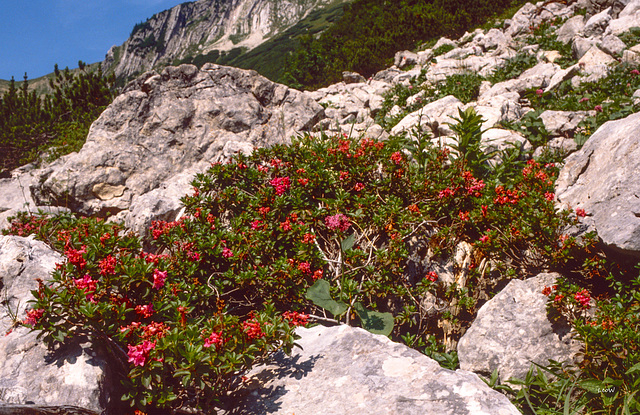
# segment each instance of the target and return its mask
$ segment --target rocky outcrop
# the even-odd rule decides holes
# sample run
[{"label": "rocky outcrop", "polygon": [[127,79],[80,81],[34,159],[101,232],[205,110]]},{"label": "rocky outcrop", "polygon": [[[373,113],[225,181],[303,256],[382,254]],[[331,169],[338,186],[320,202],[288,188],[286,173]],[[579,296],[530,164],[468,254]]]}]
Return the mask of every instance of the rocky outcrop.
[{"label": "rocky outcrop", "polygon": [[495,369],[499,376],[502,381],[512,378],[524,379],[533,361],[544,366],[549,360],[562,361],[572,360],[579,350],[580,344],[575,338],[567,324],[554,324],[549,320],[546,306],[548,298],[541,293],[545,286],[553,286],[559,274],[541,274],[526,280],[513,280],[498,294],[481,307],[474,322],[458,343],[458,354],[461,369],[490,376]]},{"label": "rocky outcrop", "polygon": [[143,23],[136,25],[127,41],[122,46],[112,46],[101,65],[104,73],[114,73],[118,79],[127,79],[152,69],[169,65],[178,60],[196,54],[206,54],[212,50],[225,51],[241,47],[252,49],[271,37],[289,28],[313,10],[330,3],[330,0],[232,0],[228,1],[212,0],[200,0],[192,2],[185,2],[153,16]]},{"label": "rocky outcrop", "polygon": [[582,149],[568,157],[556,183],[556,193],[559,201],[567,204],[572,208],[583,208],[589,216],[584,220],[593,226],[604,243],[619,251],[640,255],[640,185],[637,178],[640,173],[640,112],[623,119],[605,123],[591,136]]},{"label": "rocky outcrop", "polygon": [[118,413],[114,406],[119,404],[119,398],[115,394],[107,363],[88,342],[72,342],[54,352],[49,350],[37,337],[38,333],[23,327],[15,328],[14,321],[25,318],[31,291],[38,288],[37,278],[47,281],[57,262],[62,262],[61,257],[42,242],[27,238],[12,236],[0,236],[0,286],[3,292],[3,298],[0,307],[0,407],[0,413],[22,414],[45,413],[47,407],[67,407],[67,413],[91,414]]},{"label": "rocky outcrop", "polygon": [[519,414],[518,410],[511,404],[505,396],[493,390],[474,374],[463,370],[453,371],[441,368],[437,362],[414,350],[400,344],[392,342],[384,336],[372,334],[362,329],[342,325],[331,327],[317,326],[309,329],[299,328],[297,332],[303,337],[296,342],[301,348],[295,347],[291,356],[279,355],[273,363],[254,368],[247,376],[245,397],[233,397],[234,413],[269,414],[315,414],[338,415],[357,413],[376,415],[399,414],[475,414]]},{"label": "rocky outcrop", "polygon": [[[40,172],[38,183],[32,187],[36,203],[68,207],[81,214],[103,216],[117,214],[135,230],[144,235],[152,219],[175,219],[179,197],[189,191],[189,176],[206,169],[212,162],[219,161],[238,152],[251,152],[253,148],[288,142],[291,137],[309,128],[317,122],[323,111],[321,106],[302,93],[272,82],[254,72],[208,64],[200,71],[193,64],[167,68],[160,74],[149,72],[129,85],[92,126],[84,146],[79,152],[65,156]],[[149,203],[164,207],[159,212],[147,209]],[[146,197],[152,191],[153,198]],[[132,211],[132,206],[141,208]]]}]

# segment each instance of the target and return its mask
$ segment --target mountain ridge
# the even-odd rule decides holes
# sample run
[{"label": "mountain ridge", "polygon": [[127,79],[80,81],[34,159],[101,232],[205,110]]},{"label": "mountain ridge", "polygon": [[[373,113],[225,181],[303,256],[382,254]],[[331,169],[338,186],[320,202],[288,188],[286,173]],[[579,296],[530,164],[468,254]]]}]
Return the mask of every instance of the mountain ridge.
[{"label": "mountain ridge", "polygon": [[118,79],[129,79],[150,69],[170,65],[179,61],[215,51],[226,53],[233,51],[238,54],[256,47],[294,25],[312,11],[325,6],[345,3],[337,0],[233,0],[226,2],[219,0],[200,0],[193,2],[184,3],[154,15],[145,22],[135,26],[130,37],[121,45],[110,48],[102,64],[103,73],[114,73]]}]

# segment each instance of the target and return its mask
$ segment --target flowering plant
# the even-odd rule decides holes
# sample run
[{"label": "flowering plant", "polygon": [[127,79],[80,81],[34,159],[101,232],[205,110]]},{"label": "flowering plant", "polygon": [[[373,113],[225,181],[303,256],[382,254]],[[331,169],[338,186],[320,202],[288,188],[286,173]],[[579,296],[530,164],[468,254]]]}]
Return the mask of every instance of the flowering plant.
[{"label": "flowering plant", "polygon": [[24,323],[40,330],[46,342],[63,345],[66,339],[76,336],[88,336],[97,348],[104,347],[116,372],[125,380],[126,392],[122,398],[142,411],[152,407],[177,408],[205,408],[210,406],[232,386],[235,376],[282,347],[286,352],[293,346],[295,326],[306,324],[307,315],[296,312],[278,313],[269,302],[252,308],[237,308],[227,301],[229,288],[216,285],[199,273],[194,252],[189,250],[161,255],[143,252],[138,236],[123,232],[120,226],[93,219],[57,218],[74,226],[44,236],[56,247],[65,253],[66,261],[57,265],[49,283],[40,282]]}]

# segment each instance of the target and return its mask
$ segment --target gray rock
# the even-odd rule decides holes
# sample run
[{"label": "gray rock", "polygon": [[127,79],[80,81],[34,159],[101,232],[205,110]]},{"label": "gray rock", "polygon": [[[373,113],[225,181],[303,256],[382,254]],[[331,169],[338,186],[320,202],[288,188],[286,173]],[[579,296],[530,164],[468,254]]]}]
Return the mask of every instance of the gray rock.
[{"label": "gray rock", "polygon": [[442,46],[447,45],[455,47],[457,47],[457,43],[456,42],[445,37],[443,37],[439,39],[433,47],[432,49],[435,50]]},{"label": "gray rock", "polygon": [[523,35],[529,32],[529,28],[532,24],[532,20],[533,16],[537,13],[537,7],[530,3],[527,3],[519,9],[509,22],[509,25],[504,32],[507,35],[513,38],[519,35]]},{"label": "gray rock", "polygon": [[546,92],[553,90],[559,86],[563,81],[570,79],[579,73],[580,67],[577,63],[568,68],[560,70],[553,75],[550,80],[549,83],[545,89],[545,93]]},{"label": "gray rock", "polygon": [[375,81],[380,81],[391,84],[392,83],[394,78],[403,72],[396,67],[392,67],[380,71],[376,73],[373,77],[374,82]]},{"label": "gray rock", "polygon": [[214,50],[223,52],[238,48],[252,49],[297,23],[311,12],[327,5],[328,0],[310,0],[280,1],[276,5],[270,0],[238,0],[222,2],[218,0],[197,0],[183,3],[155,14],[135,30],[123,45],[111,47],[101,65],[104,73],[114,72],[118,78],[129,78],[146,71],[170,65],[175,61],[196,54],[206,54]]},{"label": "gray rock", "polygon": [[621,56],[623,51],[627,48],[626,44],[615,35],[605,35],[602,39],[597,45],[603,51],[615,58]]},{"label": "gray rock", "polygon": [[585,37],[590,37],[602,35],[605,31],[609,23],[612,19],[611,14],[611,8],[609,7],[594,15],[590,18],[586,22],[582,32]]},{"label": "gray rock", "polygon": [[551,139],[545,146],[541,146],[537,148],[534,152],[533,157],[540,157],[546,151],[558,152],[566,156],[576,151],[578,148],[576,141],[572,138],[563,137],[559,136]]},{"label": "gray rock", "polygon": [[608,8],[611,8],[611,13],[613,17],[617,17],[620,12],[630,0],[586,0],[584,3],[584,7],[585,7],[588,15],[592,16],[603,11]]},{"label": "gray rock", "polygon": [[504,34],[504,32],[495,28],[491,28],[486,34],[483,39],[479,44],[482,47],[486,50],[492,49],[501,48],[511,47],[513,42],[510,36]]},{"label": "gray rock", "polygon": [[627,31],[631,28],[640,26],[640,1],[636,0],[631,0],[619,14],[617,18],[614,19],[610,22],[606,33],[617,35],[619,35]]},{"label": "gray rock", "polygon": [[556,32],[557,40],[566,44],[570,43],[574,38],[580,34],[585,25],[584,16],[580,15],[576,15],[567,20]]},{"label": "gray rock", "polygon": [[44,213],[55,213],[69,210],[63,207],[37,206],[31,195],[30,186],[36,183],[38,172],[32,165],[25,165],[11,172],[11,177],[0,179],[0,230],[10,228],[9,217],[15,217],[19,212]]},{"label": "gray rock", "polygon": [[547,316],[546,305],[548,299],[542,292],[543,287],[553,285],[559,275],[554,273],[544,274],[525,280],[513,280],[497,295],[481,307],[474,322],[458,343],[458,353],[461,369],[489,376],[496,368],[501,380],[512,378],[524,379],[532,361],[546,366],[549,359],[559,361],[572,360],[578,351],[580,345],[571,332],[569,325],[553,325]]},{"label": "gray rock", "polygon": [[545,128],[551,136],[573,136],[580,122],[584,121],[590,114],[586,111],[557,111],[547,110],[540,114],[540,118],[544,124]]},{"label": "gray rock", "polygon": [[504,60],[500,57],[486,56],[477,56],[473,55],[462,59],[447,59],[443,57],[438,57],[436,64],[429,67],[426,74],[426,79],[431,82],[437,82],[444,81],[448,77],[455,74],[462,74],[475,72],[482,76],[486,76],[493,72],[497,67],[503,64]]},{"label": "gray rock", "polygon": [[91,413],[119,413],[111,406],[119,404],[119,398],[113,395],[114,386],[111,382],[107,361],[90,348],[88,343],[71,342],[53,353],[37,338],[38,333],[23,327],[14,328],[8,335],[3,335],[13,327],[13,316],[22,321],[26,316],[27,301],[32,298],[30,291],[38,288],[36,277],[46,282],[56,263],[62,261],[61,256],[43,243],[32,239],[14,236],[0,236],[0,285],[3,291],[3,301],[0,307],[0,374],[0,413],[5,410],[17,410],[21,405],[32,404],[29,408],[34,409],[41,406],[68,406]]},{"label": "gray rock", "polygon": [[245,396],[233,398],[233,405],[239,413],[264,414],[310,414],[341,415],[349,413],[364,413],[372,415],[405,414],[453,414],[496,415],[519,414],[518,410],[511,404],[505,396],[491,389],[473,373],[461,370],[453,371],[441,368],[435,361],[418,352],[398,343],[393,343],[386,337],[369,333],[362,329],[342,325],[331,327],[316,326],[310,329],[299,328],[298,333],[303,337],[296,342],[303,348],[294,348],[292,356],[278,355],[275,363],[254,368],[248,375],[247,388],[251,391]]},{"label": "gray rock", "polygon": [[640,63],[640,44],[632,47],[628,49],[623,52],[622,62],[629,63],[636,63],[634,64]]},{"label": "gray rock", "polygon": [[92,125],[85,144],[81,150],[60,159],[41,172],[37,184],[32,187],[35,201],[39,204],[65,206],[84,214],[104,216],[129,209],[135,199],[157,188],[174,176],[198,166],[206,167],[208,163],[223,159],[236,151],[249,151],[253,148],[288,142],[291,136],[301,131],[310,129],[322,116],[323,108],[305,94],[274,83],[252,71],[207,64],[200,70],[191,65],[166,68],[161,74],[147,73],[129,85]]},{"label": "gray rock", "polygon": [[530,148],[530,144],[523,135],[515,131],[497,128],[493,128],[483,133],[482,137],[482,141],[485,146],[485,152],[489,154],[496,151],[502,151],[514,146],[522,150],[526,150]]},{"label": "gray rock", "polygon": [[635,113],[623,119],[606,122],[593,134],[581,149],[568,157],[556,183],[556,194],[559,201],[573,208],[581,207],[590,215],[599,236],[605,244],[619,251],[640,255],[640,198],[640,182],[636,179],[640,173],[640,113]]},{"label": "gray rock", "polygon": [[623,18],[629,16],[634,16],[639,10],[640,12],[640,0],[633,0],[629,1],[627,0],[626,4],[622,10],[621,10],[617,16],[619,18]]},{"label": "gray rock", "polygon": [[343,82],[347,84],[357,83],[361,83],[366,82],[366,79],[361,75],[355,72],[352,72],[346,71],[342,73],[343,78]]},{"label": "gray rock", "polygon": [[575,59],[579,59],[583,57],[587,52],[592,47],[597,44],[597,41],[593,39],[588,39],[578,36],[574,38],[572,45],[572,53]]},{"label": "gray rock", "polygon": [[446,129],[446,123],[454,122],[451,117],[458,117],[458,109],[463,106],[462,102],[453,96],[447,96],[424,106],[424,107],[411,113],[406,116],[395,126],[391,130],[391,135],[396,135],[409,131],[414,128],[419,127],[424,130],[428,128],[436,121],[441,128],[445,128],[442,135],[448,135],[448,129]]},{"label": "gray rock", "polygon": [[396,53],[394,57],[394,65],[398,67],[398,68],[402,68],[412,66],[418,64],[418,54],[410,51],[401,51]]},{"label": "gray rock", "polygon": [[584,80],[586,82],[595,82],[603,78],[607,77],[612,67],[610,66],[617,62],[613,57],[599,49],[597,46],[592,46],[578,62],[580,66],[582,74],[586,76]]}]

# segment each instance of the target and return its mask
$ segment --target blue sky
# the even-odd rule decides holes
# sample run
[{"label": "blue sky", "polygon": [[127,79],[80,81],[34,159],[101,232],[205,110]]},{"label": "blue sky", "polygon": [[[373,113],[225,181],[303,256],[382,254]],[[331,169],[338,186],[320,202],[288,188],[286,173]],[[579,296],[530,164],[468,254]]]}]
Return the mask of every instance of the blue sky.
[{"label": "blue sky", "polygon": [[88,63],[102,61],[110,46],[122,44],[128,37],[135,23],[144,21],[155,13],[168,9],[187,0],[13,0],[0,0],[0,79],[9,80],[13,75],[17,81],[21,81],[26,71],[30,80],[52,72],[56,62],[62,70],[66,67],[75,68],[79,59]]}]

